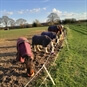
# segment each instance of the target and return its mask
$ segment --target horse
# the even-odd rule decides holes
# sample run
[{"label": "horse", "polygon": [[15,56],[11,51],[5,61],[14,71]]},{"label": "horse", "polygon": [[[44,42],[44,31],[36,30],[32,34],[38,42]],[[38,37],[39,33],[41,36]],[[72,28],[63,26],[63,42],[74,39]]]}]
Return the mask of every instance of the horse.
[{"label": "horse", "polygon": [[52,39],[46,35],[34,35],[32,38],[32,46],[34,49],[35,52],[37,47],[38,51],[42,51],[40,50],[40,46],[41,46],[45,48],[45,52],[48,53],[49,53],[47,49],[47,47],[50,43],[50,47],[53,49],[51,49],[51,53],[54,53],[54,48]]},{"label": "horse", "polygon": [[64,26],[62,25],[58,25],[58,27],[59,27],[61,31],[60,36],[60,40],[63,40],[64,38]]},{"label": "horse", "polygon": [[33,60],[34,59],[33,55],[30,44],[27,39],[28,38],[23,37],[19,37],[21,38],[18,38],[17,43],[17,55],[16,60],[26,64],[27,71],[27,75],[31,77],[32,76],[34,76],[34,71],[35,73],[34,69],[34,65]]},{"label": "horse", "polygon": [[52,32],[44,31],[46,32],[42,32],[41,35],[46,35],[52,39],[53,41],[56,37],[56,34]]},{"label": "horse", "polygon": [[49,26],[48,29],[49,32],[53,32],[56,33],[56,42],[58,45],[60,37],[60,36],[62,33],[62,26],[60,25],[52,25],[54,26]]}]

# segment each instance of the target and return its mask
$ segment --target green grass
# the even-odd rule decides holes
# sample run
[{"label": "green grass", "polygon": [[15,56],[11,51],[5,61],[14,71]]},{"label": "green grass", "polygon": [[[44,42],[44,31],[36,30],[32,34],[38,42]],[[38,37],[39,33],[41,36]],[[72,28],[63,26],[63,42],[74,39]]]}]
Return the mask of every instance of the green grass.
[{"label": "green grass", "polygon": [[[51,67],[51,72],[50,72],[54,80],[56,85],[54,86],[53,85],[52,83],[48,78],[45,83],[47,83],[47,87],[83,87],[87,87],[87,31],[86,26],[87,28],[86,24],[87,25],[86,23],[81,23],[83,24],[74,24],[64,26],[67,27],[67,38],[69,49],[70,50],[68,50],[65,42],[64,41],[65,45],[64,47],[60,52],[58,58],[56,61],[56,65]],[[28,36],[33,35],[39,33],[40,33],[45,30],[47,30],[47,27],[40,27],[38,28],[34,28],[14,30],[7,30],[9,31],[1,30],[0,33],[0,39],[15,38],[17,38],[21,36],[30,37]],[[41,85],[42,80],[41,79],[37,79],[39,80],[36,80],[33,87],[39,87],[40,83]],[[41,87],[45,87],[44,83]]]},{"label": "green grass", "polygon": [[85,23],[83,24],[74,24],[66,26],[67,28],[67,38],[69,49],[68,51],[67,46],[64,46],[64,47],[59,54],[58,58],[56,62],[57,65],[53,67],[52,66],[51,74],[56,84],[56,86],[53,86],[51,82],[52,81],[48,81],[48,87],[87,87],[87,32],[86,25]]},{"label": "green grass", "polygon": [[28,37],[32,35],[37,34],[43,31],[43,30],[47,30],[47,27],[36,27],[34,28],[28,28],[20,29],[6,30],[1,30],[0,33],[0,39],[5,39],[10,38],[8,39],[13,39],[23,36]]}]

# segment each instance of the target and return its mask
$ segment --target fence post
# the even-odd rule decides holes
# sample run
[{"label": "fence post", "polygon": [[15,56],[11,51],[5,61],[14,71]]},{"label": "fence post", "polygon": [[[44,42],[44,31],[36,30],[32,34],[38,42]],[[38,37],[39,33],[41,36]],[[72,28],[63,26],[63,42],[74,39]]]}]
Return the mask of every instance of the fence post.
[{"label": "fence post", "polygon": [[43,66],[49,77],[53,84],[54,85],[55,85],[54,81],[50,74],[44,64]]}]

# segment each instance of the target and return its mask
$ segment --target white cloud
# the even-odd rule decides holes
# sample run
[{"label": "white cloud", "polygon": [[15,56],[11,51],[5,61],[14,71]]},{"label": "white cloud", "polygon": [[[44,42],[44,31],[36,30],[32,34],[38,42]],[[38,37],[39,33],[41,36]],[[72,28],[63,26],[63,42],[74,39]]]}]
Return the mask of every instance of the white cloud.
[{"label": "white cloud", "polygon": [[43,10],[46,10],[48,8],[44,7]]},{"label": "white cloud", "polygon": [[1,16],[2,15],[9,16],[14,14],[14,13],[22,15],[22,14],[33,13],[38,13],[38,12],[47,10],[47,8],[45,7],[41,8],[37,8],[31,9],[24,9],[16,11],[5,11],[7,10],[0,11]]},{"label": "white cloud", "polygon": [[77,15],[77,13],[69,12],[63,12],[61,16],[67,18],[71,18]]},{"label": "white cloud", "polygon": [[18,14],[24,14],[24,10],[20,10],[19,12],[18,10]]},{"label": "white cloud", "polygon": [[5,16],[9,16],[14,14],[13,13],[12,11],[8,11],[4,10],[0,12],[2,13],[1,14]]},{"label": "white cloud", "polygon": [[35,8],[30,10],[29,9],[30,13],[35,13],[40,11],[42,9],[38,8]]},{"label": "white cloud", "polygon": [[68,12],[65,13],[65,11],[61,16],[61,17],[66,18],[74,18],[78,20],[81,19],[87,19],[87,13],[86,12],[80,13]]},{"label": "white cloud", "polygon": [[33,9],[29,9],[21,10],[17,11],[18,14],[22,14],[31,13],[35,13],[40,12],[41,9],[39,8],[35,8]]},{"label": "white cloud", "polygon": [[77,14],[77,18],[78,20],[81,19],[79,20],[83,19],[87,19],[87,12],[82,12],[84,13]]},{"label": "white cloud", "polygon": [[55,8],[53,8],[52,12],[57,13],[59,15],[63,14],[62,13],[62,11],[58,10]]},{"label": "white cloud", "polygon": [[60,18],[61,19],[74,18],[78,20],[81,19],[87,19],[87,12],[78,13],[74,12],[70,12],[64,11],[65,12],[55,9],[57,8],[53,8],[52,11],[52,12],[57,13]]}]

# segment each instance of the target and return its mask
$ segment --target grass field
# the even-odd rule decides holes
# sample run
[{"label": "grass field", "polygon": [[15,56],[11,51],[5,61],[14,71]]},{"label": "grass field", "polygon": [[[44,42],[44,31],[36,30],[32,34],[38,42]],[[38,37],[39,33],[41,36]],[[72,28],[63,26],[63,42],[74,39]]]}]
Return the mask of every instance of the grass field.
[{"label": "grass field", "polygon": [[[81,23],[83,24],[75,24],[65,25],[65,26],[67,29],[67,37],[66,37],[68,44],[69,49],[67,49],[66,41],[65,43],[64,41],[64,46],[62,50],[60,52],[58,57],[56,61],[56,65],[52,66],[51,68],[51,72],[50,72],[53,78],[56,85],[54,86],[53,85],[52,83],[48,78],[45,83],[46,83],[47,87],[83,87],[87,87],[87,31],[86,27],[87,27],[86,23]],[[38,34],[43,31],[48,29],[46,28],[48,27],[41,27],[39,28],[32,28],[34,29],[30,28],[28,29],[10,30],[6,31],[2,30],[0,32],[0,39],[13,39],[11,38],[15,39],[21,36],[30,37],[30,35],[33,35],[38,33]],[[34,84],[36,85],[33,87],[39,87],[40,83],[41,85],[40,80],[37,80],[38,84]],[[40,86],[43,87],[45,87],[45,85]]]},{"label": "grass field", "polygon": [[7,39],[7,38],[11,39],[14,38],[12,39],[17,38],[22,36],[29,37],[31,35],[37,34],[45,30],[47,30],[47,27],[38,27],[34,28],[28,28],[20,29],[6,30],[1,30],[0,33],[0,39]]},{"label": "grass field", "polygon": [[74,24],[65,26],[67,27],[67,38],[69,49],[68,51],[67,46],[64,46],[64,47],[59,54],[58,58],[56,62],[56,66],[52,67],[51,74],[56,84],[56,86],[53,86],[51,82],[49,80],[48,83],[48,87],[87,87],[87,23],[83,23],[85,24]]}]

